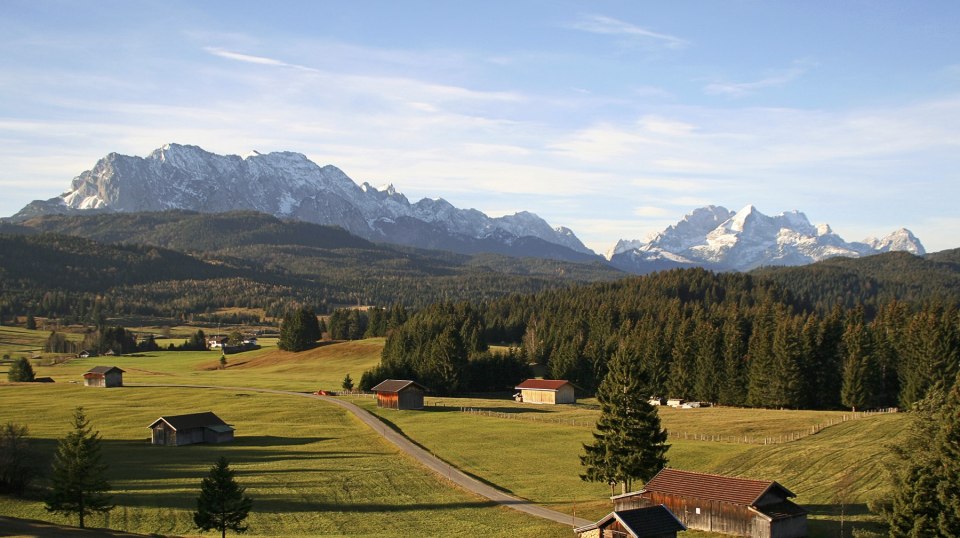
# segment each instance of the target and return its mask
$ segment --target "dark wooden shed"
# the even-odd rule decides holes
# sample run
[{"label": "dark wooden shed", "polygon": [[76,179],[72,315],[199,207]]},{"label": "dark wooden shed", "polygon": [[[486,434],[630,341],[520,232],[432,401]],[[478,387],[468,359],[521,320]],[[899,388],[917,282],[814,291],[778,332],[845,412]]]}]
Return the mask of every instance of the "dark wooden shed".
[{"label": "dark wooden shed", "polygon": [[198,413],[170,416],[162,416],[148,426],[152,431],[151,443],[155,445],[176,446],[199,443],[220,443],[232,441],[234,437],[234,428],[226,423],[211,411]]},{"label": "dark wooden shed", "polygon": [[378,407],[385,408],[403,410],[414,409],[422,409],[424,405],[424,395],[427,389],[415,381],[407,380],[386,380],[370,389],[376,393]]},{"label": "dark wooden shed", "polygon": [[798,538],[807,536],[807,511],[789,500],[796,495],[777,482],[712,475],[666,468],[650,480],[642,490],[613,497],[616,511],[664,505],[685,525],[691,529],[758,538]]},{"label": "dark wooden shed", "polygon": [[122,376],[123,370],[114,366],[97,366],[83,374],[85,386],[94,387],[118,387],[123,385]]},{"label": "dark wooden shed", "polygon": [[676,538],[678,532],[686,531],[685,527],[668,508],[662,505],[612,512],[595,523],[574,529],[579,538]]}]

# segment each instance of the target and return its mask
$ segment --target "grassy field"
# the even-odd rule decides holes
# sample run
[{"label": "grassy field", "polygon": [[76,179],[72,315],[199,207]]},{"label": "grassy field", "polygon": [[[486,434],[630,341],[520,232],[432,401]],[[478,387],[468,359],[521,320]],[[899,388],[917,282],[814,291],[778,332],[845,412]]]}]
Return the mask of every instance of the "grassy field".
[{"label": "grassy field", "polygon": [[[229,356],[226,369],[220,369],[218,352],[160,352],[121,357],[78,360],[51,366],[36,366],[37,375],[54,377],[54,386],[8,386],[0,388],[0,422],[27,416],[32,435],[40,437],[49,451],[66,428],[70,410],[77,402],[87,405],[118,461],[116,487],[122,489],[122,508],[111,515],[110,527],[141,532],[191,533],[186,515],[193,502],[199,478],[221,451],[234,458],[254,497],[263,500],[254,531],[260,534],[373,534],[380,523],[422,534],[426,528],[463,529],[478,535],[569,535],[569,530],[532,522],[521,515],[504,515],[484,502],[448,488],[336,410],[306,399],[278,405],[276,397],[227,391],[210,393],[181,389],[129,388],[105,390],[85,389],[76,384],[91,366],[108,363],[125,369],[124,383],[175,383],[274,388],[298,391],[338,389],[346,372],[358,381],[361,373],[378,362],[383,339],[322,345],[300,354],[281,352],[265,339],[263,349]],[[880,465],[905,423],[905,415],[879,415],[845,421],[841,412],[759,410],[718,408],[680,410],[661,407],[661,419],[671,434],[670,465],[676,468],[777,481],[798,494],[797,502],[811,510],[811,536],[838,536],[837,484],[847,475],[855,481],[846,512],[861,526],[872,525],[865,503],[887,492]],[[418,412],[378,410],[370,397],[353,399],[454,466],[515,495],[580,517],[597,518],[610,511],[609,486],[580,481],[579,455],[599,413],[594,399],[570,406],[518,404],[509,399],[465,398],[427,398],[427,409]],[[227,447],[187,447],[171,450],[146,446],[147,425],[159,415],[212,409],[238,428],[239,441]],[[50,519],[37,504],[27,506],[0,504],[0,514],[14,509],[25,518]],[[126,477],[125,472],[149,467],[147,478]],[[343,511],[353,516],[353,527],[343,518],[326,516]],[[30,335],[15,330],[8,338],[29,341]],[[764,444],[765,440],[801,437],[798,441]],[[383,470],[392,465],[402,465],[396,477]],[[408,480],[414,486],[409,494],[400,493]],[[685,537],[719,536],[688,532]],[[482,410],[482,414],[461,412],[465,408]],[[478,519],[466,514],[493,512]],[[831,425],[811,436],[816,426]]]},{"label": "grassy field", "polygon": [[[569,528],[522,515],[455,488],[421,468],[351,416],[328,404],[302,398],[239,391],[127,387],[112,389],[94,389],[59,383],[7,385],[0,388],[0,423],[11,421],[29,424],[31,435],[48,458],[57,441],[67,430],[73,407],[83,404],[94,426],[101,432],[117,507],[107,517],[94,516],[88,524],[133,532],[196,535],[191,518],[201,479],[220,455],[227,457],[256,504],[249,520],[254,536],[328,535],[342,536],[422,535],[438,528],[455,535],[496,536],[569,536]],[[237,428],[237,440],[231,444],[157,448],[148,444],[148,425],[161,414],[174,414],[211,409]],[[0,496],[0,514],[72,524],[68,519],[46,513],[39,501],[19,501]]]},{"label": "grassy field", "polygon": [[[777,481],[798,495],[796,501],[811,510],[811,536],[838,536],[837,485],[847,472],[854,481],[854,492],[847,501],[847,518],[866,528],[875,526],[874,519],[867,514],[866,503],[888,491],[880,466],[887,452],[883,445],[894,440],[904,424],[905,415],[876,415],[844,422],[840,412],[754,410],[722,408],[684,409],[661,408],[661,420],[667,430],[730,437],[771,438],[809,430],[817,424],[837,423],[796,441],[767,445],[751,443],[670,438],[669,465],[681,469]],[[519,496],[580,517],[598,518],[610,511],[609,486],[580,481],[579,457],[583,444],[589,442],[598,411],[594,405],[544,406],[518,404],[510,400],[428,398],[425,412],[380,410],[370,398],[355,398],[359,404],[378,415],[451,464]],[[462,408],[481,408],[494,413],[478,414],[460,412]],[[686,536],[720,536],[690,532]]]}]

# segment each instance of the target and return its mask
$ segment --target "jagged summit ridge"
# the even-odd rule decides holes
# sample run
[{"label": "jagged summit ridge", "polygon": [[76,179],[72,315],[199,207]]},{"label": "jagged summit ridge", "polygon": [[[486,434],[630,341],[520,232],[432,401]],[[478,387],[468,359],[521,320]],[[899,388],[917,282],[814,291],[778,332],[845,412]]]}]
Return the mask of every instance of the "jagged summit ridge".
[{"label": "jagged summit ridge", "polygon": [[214,154],[197,146],[169,143],[155,150],[145,157],[129,156],[112,153],[72,180],[70,190],[58,197],[29,204],[12,218],[23,219],[42,214],[81,211],[110,211],[131,212],[179,209],[206,212],[222,212],[234,210],[254,210],[280,217],[338,226],[367,239],[434,248],[469,251],[492,250],[513,255],[507,244],[527,237],[539,241],[536,246],[549,257],[591,257],[596,256],[569,229],[552,227],[535,214],[526,211],[493,219],[474,209],[459,209],[443,199],[424,199],[412,204],[390,184],[380,190],[367,183],[359,185],[333,165],[319,166],[301,153],[251,151],[243,156]]},{"label": "jagged summit ridge", "polygon": [[802,212],[794,210],[771,216],[765,215],[751,204],[738,211],[734,212],[719,206],[707,206],[693,211],[676,224],[655,235],[648,241],[620,240],[610,252],[609,259],[616,267],[633,272],[644,272],[672,267],[703,266],[719,270],[748,270],[764,265],[801,265],[837,256],[858,257],[896,250],[922,255],[926,252],[919,240],[908,230],[902,228],[883,238],[848,243],[833,232],[828,224],[813,226]]}]

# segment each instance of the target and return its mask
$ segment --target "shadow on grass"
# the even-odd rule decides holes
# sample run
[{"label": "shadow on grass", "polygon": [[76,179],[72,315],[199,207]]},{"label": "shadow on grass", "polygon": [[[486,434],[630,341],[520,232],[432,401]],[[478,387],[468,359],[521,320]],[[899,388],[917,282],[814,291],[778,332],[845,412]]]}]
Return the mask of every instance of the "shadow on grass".
[{"label": "shadow on grass", "polygon": [[[843,521],[841,522],[841,509],[839,505],[831,504],[806,504],[802,505],[816,518],[808,519],[809,536],[814,537],[835,537],[848,538],[852,536],[855,529],[864,530],[879,534],[886,535],[886,528],[868,508],[866,504],[861,503],[857,504],[849,504],[844,507]],[[865,519],[864,516],[874,516],[873,519]],[[856,517],[856,521],[849,519]]]}]

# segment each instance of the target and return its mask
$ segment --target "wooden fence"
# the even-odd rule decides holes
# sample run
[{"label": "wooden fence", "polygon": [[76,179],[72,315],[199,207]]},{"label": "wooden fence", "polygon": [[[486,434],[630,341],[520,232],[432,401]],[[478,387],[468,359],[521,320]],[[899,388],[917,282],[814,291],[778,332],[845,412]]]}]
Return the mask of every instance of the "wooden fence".
[{"label": "wooden fence", "polygon": [[[820,423],[801,431],[788,432],[772,436],[724,435],[674,431],[667,431],[670,439],[743,444],[770,445],[796,441],[818,433],[829,427],[839,424],[872,416],[898,412],[897,408],[848,413],[832,418],[825,423]],[[504,419],[523,420],[577,427],[593,428],[596,421],[519,413],[508,413],[476,408],[461,407],[459,411],[469,414]]]}]

